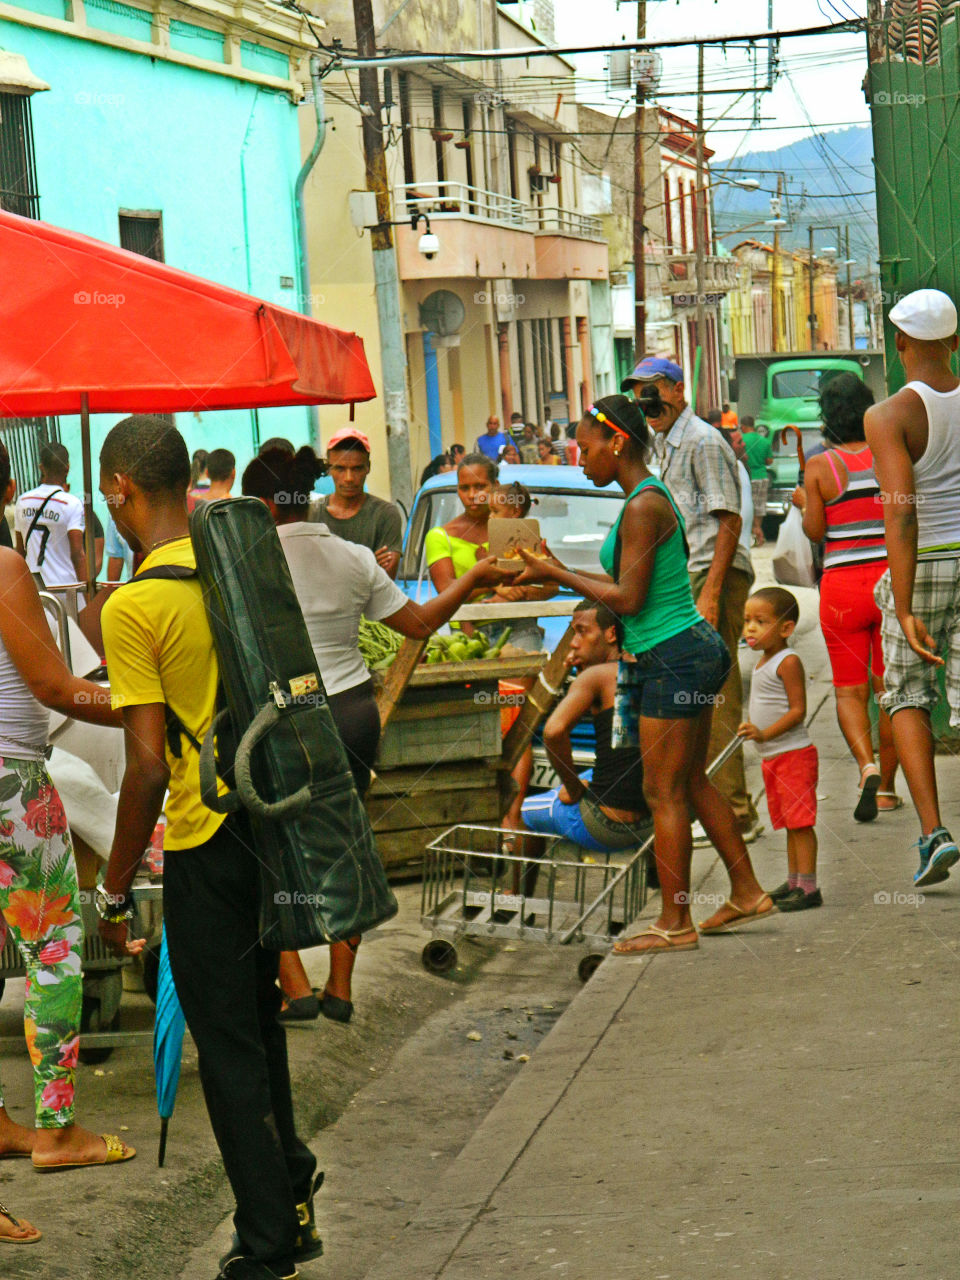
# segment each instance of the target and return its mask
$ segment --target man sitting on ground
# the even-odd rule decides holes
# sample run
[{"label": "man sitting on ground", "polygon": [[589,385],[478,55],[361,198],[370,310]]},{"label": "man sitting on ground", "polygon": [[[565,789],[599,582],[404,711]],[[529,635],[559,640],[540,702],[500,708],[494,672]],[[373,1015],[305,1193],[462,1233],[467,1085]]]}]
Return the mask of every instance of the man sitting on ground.
[{"label": "man sitting on ground", "polygon": [[[543,737],[547,753],[562,782],[559,788],[526,798],[521,811],[523,827],[538,836],[558,835],[593,852],[610,852],[639,846],[651,818],[643,797],[643,771],[639,748],[613,749],[611,736],[619,657],[616,618],[606,606],[582,600],[571,618],[574,633],[567,664],[580,670],[567,693],[546,721]],[[593,717],[596,740],[596,758],[593,770],[578,775],[573,759],[570,737],[572,728],[585,714]],[[543,844],[526,835],[522,841],[524,856],[542,856]]]}]

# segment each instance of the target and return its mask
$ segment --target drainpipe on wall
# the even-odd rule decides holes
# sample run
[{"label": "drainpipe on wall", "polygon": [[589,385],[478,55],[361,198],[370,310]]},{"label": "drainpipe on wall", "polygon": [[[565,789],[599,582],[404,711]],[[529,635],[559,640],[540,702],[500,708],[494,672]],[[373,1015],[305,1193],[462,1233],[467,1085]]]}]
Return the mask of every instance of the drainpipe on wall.
[{"label": "drainpipe on wall", "polygon": [[[326,125],[324,114],[324,94],[319,72],[320,66],[319,56],[313,55],[309,62],[310,75],[314,98],[317,132],[313,146],[297,177],[295,187],[295,213],[297,228],[298,256],[298,293],[301,313],[309,316],[311,312],[308,253],[304,203],[305,184],[325,143]],[[311,436],[318,453],[322,446],[320,431],[319,412],[317,406],[309,406],[308,413]]]},{"label": "drainpipe on wall", "polygon": [[[246,152],[249,141],[255,113],[261,91],[259,85],[255,91],[240,153],[240,169],[241,195],[247,294],[253,294],[249,224],[247,202],[246,161]],[[252,408],[251,415],[253,448],[257,452],[260,443],[258,410]]]}]

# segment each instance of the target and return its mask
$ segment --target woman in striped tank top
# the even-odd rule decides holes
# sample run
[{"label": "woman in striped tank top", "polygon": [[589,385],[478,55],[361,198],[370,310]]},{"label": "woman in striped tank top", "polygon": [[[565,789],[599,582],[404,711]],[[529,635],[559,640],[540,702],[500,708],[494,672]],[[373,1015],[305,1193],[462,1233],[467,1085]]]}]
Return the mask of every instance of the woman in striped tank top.
[{"label": "woman in striped tank top", "polygon": [[860,769],[859,794],[854,816],[857,821],[873,821],[878,812],[898,808],[902,803],[893,790],[897,761],[889,718],[881,711],[879,727],[879,769],[874,758],[868,705],[871,684],[878,696],[883,690],[883,662],[881,644],[881,613],[874,600],[874,587],[887,568],[883,507],[871,453],[864,436],[864,414],[875,398],[862,380],[850,372],[835,376],[823,388],[820,401],[824,437],[832,447],[810,459],[805,471],[803,497],[803,530],[813,542],[825,540],[824,570],[820,588],[820,621],[832,668],[838,721],[848,745]]}]

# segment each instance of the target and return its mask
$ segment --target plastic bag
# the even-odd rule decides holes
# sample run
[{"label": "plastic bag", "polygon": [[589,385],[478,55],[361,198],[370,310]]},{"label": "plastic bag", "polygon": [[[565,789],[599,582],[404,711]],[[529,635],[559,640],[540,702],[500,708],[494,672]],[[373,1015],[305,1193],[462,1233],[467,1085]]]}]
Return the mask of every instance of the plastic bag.
[{"label": "plastic bag", "polygon": [[772,564],[775,579],[780,585],[807,587],[817,585],[811,543],[803,531],[801,510],[792,506],[781,524],[774,552]]}]

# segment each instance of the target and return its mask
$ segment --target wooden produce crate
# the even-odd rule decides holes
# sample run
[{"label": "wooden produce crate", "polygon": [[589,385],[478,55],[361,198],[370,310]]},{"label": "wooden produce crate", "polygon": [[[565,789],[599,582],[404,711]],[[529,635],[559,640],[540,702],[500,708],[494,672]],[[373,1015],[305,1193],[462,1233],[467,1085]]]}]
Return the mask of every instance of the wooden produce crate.
[{"label": "wooden produce crate", "polygon": [[428,843],[467,814],[470,822],[498,823],[502,809],[500,789],[501,771],[490,760],[473,760],[437,764],[433,767],[408,767],[387,770],[375,776],[365,801],[379,853],[389,872],[400,869],[419,870]]},{"label": "wooden produce crate", "polygon": [[443,663],[414,666],[391,709],[381,740],[373,782],[366,801],[381,858],[389,869],[420,864],[426,844],[457,821],[498,823],[504,808],[500,704],[497,696],[499,680],[536,676],[543,662],[542,654],[465,663]]},{"label": "wooden produce crate", "polygon": [[484,680],[462,681],[454,683],[416,685],[410,684],[382,734],[375,763],[376,771],[412,765],[430,766],[440,762],[467,760],[483,760],[499,756],[501,749],[499,708],[496,681]]}]

